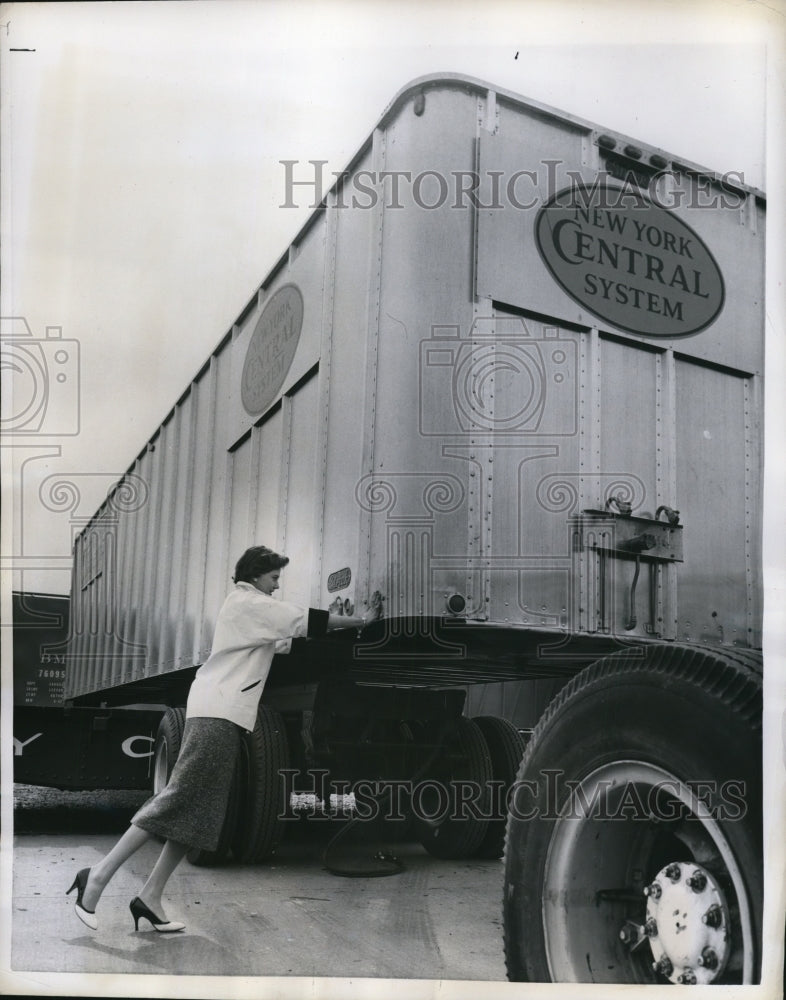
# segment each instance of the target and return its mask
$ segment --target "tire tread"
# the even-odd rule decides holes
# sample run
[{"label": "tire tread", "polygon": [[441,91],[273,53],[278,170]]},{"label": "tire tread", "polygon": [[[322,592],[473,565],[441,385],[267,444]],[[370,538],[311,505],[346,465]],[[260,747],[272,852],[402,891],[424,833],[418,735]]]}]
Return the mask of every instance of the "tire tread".
[{"label": "tire tread", "polygon": [[286,804],[279,801],[280,783],[279,772],[288,767],[289,753],[283,720],[279,712],[265,705],[260,705],[254,731],[245,736],[245,779],[236,834],[233,840],[233,851],[241,863],[259,863],[272,855],[280,842],[284,831],[283,815]]},{"label": "tire tread", "polygon": [[[545,732],[551,727],[553,719],[571,699],[591,685],[617,675],[620,683],[625,684],[625,676],[647,673],[659,675],[665,680],[686,683],[712,696],[723,708],[732,713],[747,727],[753,737],[760,736],[762,723],[762,655],[756,650],[724,649],[676,644],[643,645],[611,654],[592,663],[570,679],[557,693],[537,723],[520,765],[517,781],[523,780]],[[504,851],[506,870],[503,901],[503,944],[508,978],[512,981],[527,981],[529,977],[520,945],[509,927],[508,911],[513,905],[512,900],[516,885],[521,881],[520,874],[509,877],[509,867],[521,863],[510,843],[513,825],[510,818],[506,826]]]},{"label": "tire tread", "polygon": [[[526,748],[527,740],[509,720],[492,716],[480,716],[473,720],[480,730],[486,742],[491,760],[493,781],[503,781],[508,788],[515,781]],[[491,819],[486,833],[476,853],[477,857],[488,859],[500,859],[504,853],[506,822],[506,811]]]}]

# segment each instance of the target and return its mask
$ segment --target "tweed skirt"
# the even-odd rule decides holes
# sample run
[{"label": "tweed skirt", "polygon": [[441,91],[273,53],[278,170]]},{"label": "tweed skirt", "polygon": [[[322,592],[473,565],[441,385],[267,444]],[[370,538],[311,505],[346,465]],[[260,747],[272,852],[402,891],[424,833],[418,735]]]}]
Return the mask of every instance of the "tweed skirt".
[{"label": "tweed skirt", "polygon": [[167,784],[161,792],[145,802],[131,819],[132,824],[145,831],[190,847],[212,852],[218,846],[241,740],[241,728],[231,721],[217,718],[187,718],[180,752]]}]

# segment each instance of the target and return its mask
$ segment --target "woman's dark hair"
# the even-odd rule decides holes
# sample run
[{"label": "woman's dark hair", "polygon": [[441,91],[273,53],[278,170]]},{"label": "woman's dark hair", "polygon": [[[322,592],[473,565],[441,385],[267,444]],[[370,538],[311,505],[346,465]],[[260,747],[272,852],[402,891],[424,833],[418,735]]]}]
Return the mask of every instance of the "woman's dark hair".
[{"label": "woman's dark hair", "polygon": [[244,582],[249,582],[261,575],[286,566],[289,561],[288,557],[282,556],[264,546],[254,546],[247,549],[237,562],[233,579],[235,583]]}]

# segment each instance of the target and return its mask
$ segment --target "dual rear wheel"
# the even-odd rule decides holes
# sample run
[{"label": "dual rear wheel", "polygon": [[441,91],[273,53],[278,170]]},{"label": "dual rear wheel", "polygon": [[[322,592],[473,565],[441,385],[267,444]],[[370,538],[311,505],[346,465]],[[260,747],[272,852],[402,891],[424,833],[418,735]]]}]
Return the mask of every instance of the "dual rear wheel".
[{"label": "dual rear wheel", "polygon": [[509,791],[516,777],[526,744],[524,737],[509,720],[490,716],[471,718],[459,717],[448,730],[439,753],[421,781],[415,783],[411,806],[414,816],[413,832],[424,848],[433,856],[445,859],[479,858],[496,859],[503,855]]},{"label": "dual rear wheel", "polygon": [[[188,860],[194,865],[214,865],[223,863],[231,856],[241,863],[254,863],[264,861],[272,855],[283,837],[286,806],[283,784],[280,775],[289,766],[289,751],[283,721],[279,713],[265,705],[260,705],[253,733],[244,733],[234,772],[218,846],[214,852],[193,848],[188,855]],[[154,757],[154,794],[158,793],[166,785],[178,756],[185,726],[185,710],[179,707],[168,709],[160,721],[156,739]]]},{"label": "dual rear wheel", "polygon": [[[412,833],[430,854],[446,860],[471,857],[500,858],[503,854],[508,791],[516,776],[525,745],[524,738],[508,720],[488,716],[475,719],[458,718],[449,726],[439,753],[416,786],[416,795],[411,803]],[[242,740],[219,843],[215,851],[191,850],[187,858],[195,865],[216,865],[231,857],[242,863],[256,863],[272,856],[284,833],[288,805],[281,774],[289,765],[289,752],[283,722],[278,712],[261,704],[255,729]],[[154,792],[160,791],[169,779],[180,749],[186,717],[183,708],[169,709],[161,720],[156,741],[154,773]]]}]

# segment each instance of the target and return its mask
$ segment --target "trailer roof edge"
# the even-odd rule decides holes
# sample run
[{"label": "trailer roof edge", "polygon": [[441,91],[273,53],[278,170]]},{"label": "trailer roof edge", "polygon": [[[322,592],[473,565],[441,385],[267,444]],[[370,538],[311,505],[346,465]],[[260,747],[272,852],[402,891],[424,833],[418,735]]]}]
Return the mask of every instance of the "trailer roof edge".
[{"label": "trailer roof edge", "polygon": [[[491,93],[508,103],[525,108],[539,115],[560,121],[588,134],[596,132],[647,147],[650,152],[661,154],[676,168],[689,173],[705,177],[717,183],[724,177],[716,171],[695,163],[626,134],[600,125],[552,106],[471,76],[445,70],[412,79],[395,94],[337,178],[323,196],[319,206],[315,207],[261,280],[245,298],[244,305],[195,374],[178,397],[178,403],[168,410],[113,488],[120,484],[133,470],[180,402],[203,372],[210,359],[218,355],[260,291],[267,289],[286,262],[290,247],[299,243],[325,209],[328,197],[342,183],[344,178],[370,147],[375,131],[396,116],[409,98],[427,89],[453,85],[458,89],[469,89],[483,95]],[[765,190],[741,183],[734,183],[733,187],[766,202]],[[105,500],[95,512],[86,528],[94,521],[105,505]]]},{"label": "trailer roof edge", "polygon": [[[375,127],[382,125],[399,110],[399,106],[405,102],[409,96],[425,88],[447,84],[468,87],[482,94],[492,92],[509,103],[525,107],[541,115],[562,121],[586,132],[598,132],[611,134],[620,139],[646,146],[650,151],[663,154],[672,163],[682,168],[717,181],[724,176],[717,171],[689,160],[630,135],[569,113],[563,110],[477,78],[453,72],[444,72],[421,76],[412,80],[398,91],[383,112]],[[766,191],[742,182],[733,186],[766,202]]]}]

